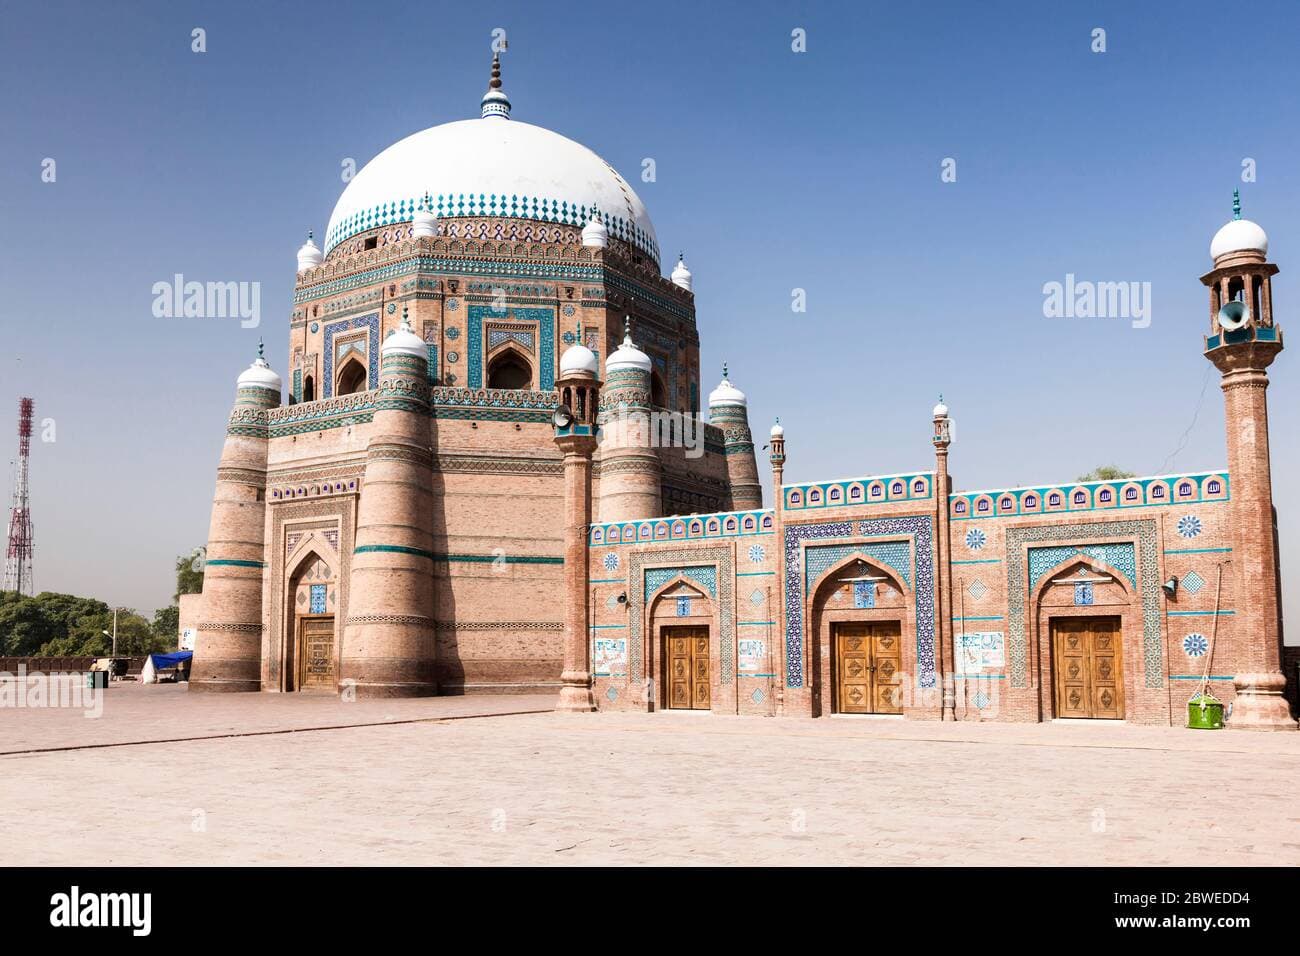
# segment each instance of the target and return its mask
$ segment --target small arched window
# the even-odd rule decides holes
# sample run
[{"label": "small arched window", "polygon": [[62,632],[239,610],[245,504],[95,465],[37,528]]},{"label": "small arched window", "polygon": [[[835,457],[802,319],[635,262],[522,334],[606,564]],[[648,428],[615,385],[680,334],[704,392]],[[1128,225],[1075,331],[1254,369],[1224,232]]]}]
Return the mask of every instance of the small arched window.
[{"label": "small arched window", "polygon": [[302,399],[303,402],[311,402],[315,400],[315,392],[314,377],[308,374],[304,380]]},{"label": "small arched window", "polygon": [[338,386],[335,394],[342,395],[365,391],[367,386],[367,371],[364,365],[356,358],[349,358],[338,375]]},{"label": "small arched window", "polygon": [[512,350],[507,349],[492,360],[488,370],[488,389],[529,389],[532,381],[532,369],[528,362]]}]

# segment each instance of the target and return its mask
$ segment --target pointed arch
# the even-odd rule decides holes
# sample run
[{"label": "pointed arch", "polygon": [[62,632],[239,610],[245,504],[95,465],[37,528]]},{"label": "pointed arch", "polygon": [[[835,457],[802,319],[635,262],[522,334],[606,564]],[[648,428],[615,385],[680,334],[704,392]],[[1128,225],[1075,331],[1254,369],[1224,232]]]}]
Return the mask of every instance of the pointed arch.
[{"label": "pointed arch", "polygon": [[486,372],[487,388],[492,389],[526,390],[533,388],[533,365],[529,358],[511,343],[507,343],[496,350],[489,360]]},{"label": "pointed arch", "polygon": [[347,359],[343,362],[336,374],[336,385],[334,391],[334,395],[343,395],[366,391],[368,387],[368,372],[364,363],[355,355],[349,355]]}]

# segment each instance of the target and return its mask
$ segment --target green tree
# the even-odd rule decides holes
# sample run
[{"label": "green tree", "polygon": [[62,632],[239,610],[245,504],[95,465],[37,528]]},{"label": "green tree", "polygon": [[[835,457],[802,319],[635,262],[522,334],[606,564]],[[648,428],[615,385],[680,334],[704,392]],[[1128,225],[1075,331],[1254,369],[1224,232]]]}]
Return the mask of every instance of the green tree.
[{"label": "green tree", "polygon": [[196,594],[202,591],[204,575],[204,551],[197,548],[193,554],[178,556],[176,562],[176,590],[174,594],[174,601],[178,603],[180,596],[186,594]]},{"label": "green tree", "polygon": [[1134,473],[1123,470],[1114,465],[1106,465],[1098,467],[1083,475],[1079,476],[1076,480],[1081,482],[1100,481],[1109,481],[1127,479],[1135,477]]},{"label": "green tree", "polygon": [[165,642],[169,648],[174,647],[179,637],[179,607],[175,604],[157,610],[150,628],[157,639]]},{"label": "green tree", "polygon": [[59,634],[58,622],[53,619],[39,598],[22,595],[16,592],[0,592],[0,652],[7,656],[24,656],[35,654],[41,645]]}]

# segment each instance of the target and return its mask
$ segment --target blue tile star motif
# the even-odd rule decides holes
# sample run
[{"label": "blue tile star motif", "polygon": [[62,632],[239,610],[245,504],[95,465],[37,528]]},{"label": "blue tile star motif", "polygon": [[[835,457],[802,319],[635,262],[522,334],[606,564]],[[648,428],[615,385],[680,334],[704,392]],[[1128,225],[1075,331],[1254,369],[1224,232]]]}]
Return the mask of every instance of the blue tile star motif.
[{"label": "blue tile star motif", "polygon": [[1193,633],[1188,635],[1183,639],[1182,646],[1185,654],[1191,658],[1198,658],[1205,655],[1208,650],[1208,642],[1205,636],[1199,633]]},{"label": "blue tile star motif", "polygon": [[965,536],[965,544],[969,549],[977,551],[983,548],[987,541],[987,537],[984,531],[977,529],[970,529]]},{"label": "blue tile star motif", "polygon": [[618,554],[614,552],[610,552],[605,555],[603,561],[603,565],[606,571],[617,571],[620,563]]},{"label": "blue tile star motif", "polygon": [[760,545],[754,545],[749,548],[748,553],[749,560],[754,564],[762,563],[766,557],[766,552],[764,547]]},{"label": "blue tile star motif", "polygon": [[1200,535],[1203,529],[1202,521],[1197,517],[1189,514],[1184,516],[1178,520],[1177,527],[1177,533],[1182,537],[1186,539],[1191,539]]}]

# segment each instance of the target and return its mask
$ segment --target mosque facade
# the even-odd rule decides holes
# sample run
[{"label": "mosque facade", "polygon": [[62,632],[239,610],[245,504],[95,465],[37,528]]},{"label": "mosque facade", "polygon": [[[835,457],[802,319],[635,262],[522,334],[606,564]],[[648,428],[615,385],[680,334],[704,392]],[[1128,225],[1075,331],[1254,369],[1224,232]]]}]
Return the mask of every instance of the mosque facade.
[{"label": "mosque facade", "polygon": [[1274,317],[1266,234],[1237,212],[1212,240],[1205,356],[1220,370],[1227,420],[1227,467],[1200,473],[956,492],[948,470],[952,418],[942,401],[919,427],[928,431],[933,459],[921,470],[832,481],[785,483],[786,435],[778,422],[765,437],[775,499],[765,508],[745,395],[727,376],[705,396],[691,275],[682,258],[664,279],[654,226],[632,187],[595,153],[553,132],[513,120],[496,61],[479,117],[418,132],[382,152],[347,185],[318,249],[311,237],[299,252],[286,384],[261,355],[240,377],[218,471],[190,690],[300,692],[378,696],[559,691],[560,710],[689,710],[758,715],[880,714],[916,719],[1036,721],[1071,718],[1183,725],[1189,697],[1203,687],[1230,707],[1229,728],[1296,729],[1283,693],[1277,535],[1269,470],[1266,371],[1284,343]]}]

